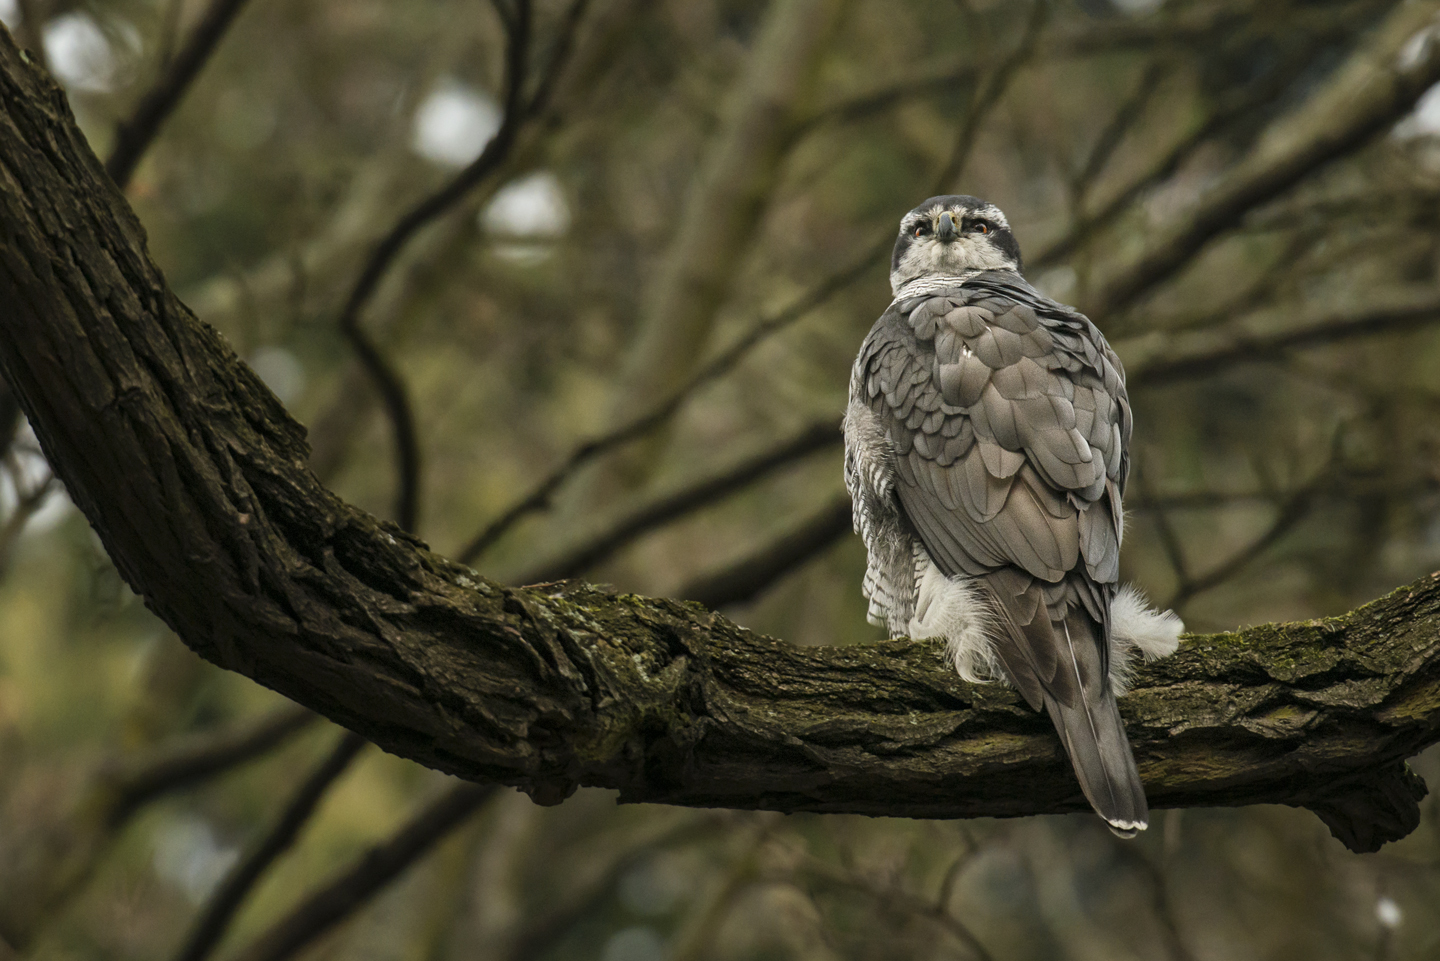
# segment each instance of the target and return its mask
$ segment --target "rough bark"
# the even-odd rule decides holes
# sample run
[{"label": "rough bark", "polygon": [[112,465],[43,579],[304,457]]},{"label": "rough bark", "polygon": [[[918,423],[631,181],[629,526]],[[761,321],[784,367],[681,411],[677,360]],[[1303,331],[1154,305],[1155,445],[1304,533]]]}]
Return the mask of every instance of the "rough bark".
[{"label": "rough bark", "polygon": [[[625,801],[923,817],[1008,816],[1084,809],[1085,805],[1049,723],[1004,687],[966,685],[944,665],[936,643],[904,641],[805,650],[745,630],[698,605],[566,585],[527,590],[494,584],[336,498],[308,471],[303,431],[215,333],[177,300],[146,253],[143,231],[75,127],[62,93],[0,32],[0,364],[59,475],[133,589],[197,652],[328,716],[389,751],[466,778],[515,785],[543,803],[559,802],[581,784],[616,788]],[[1422,788],[1403,760],[1440,738],[1440,577],[1430,577],[1343,617],[1189,638],[1176,657],[1144,670],[1122,709],[1155,807],[1279,802],[1315,809],[1351,848],[1368,850],[1415,827]]]}]

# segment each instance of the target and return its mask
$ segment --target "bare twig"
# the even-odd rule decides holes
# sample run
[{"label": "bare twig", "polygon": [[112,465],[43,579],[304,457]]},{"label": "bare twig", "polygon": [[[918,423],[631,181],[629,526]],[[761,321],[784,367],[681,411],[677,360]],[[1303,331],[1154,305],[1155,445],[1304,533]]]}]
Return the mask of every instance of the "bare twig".
[{"label": "bare twig", "polygon": [[653,856],[657,850],[709,833],[729,823],[712,816],[684,819],[678,824],[641,839],[619,855],[594,878],[573,894],[550,903],[537,915],[526,920],[513,935],[506,938],[504,951],[497,952],[500,961],[529,961],[546,956],[550,948],[571,933],[576,925],[614,895],[617,885],[626,874]]},{"label": "bare twig", "polygon": [[1144,877],[1144,887],[1149,891],[1154,914],[1160,927],[1169,956],[1177,961],[1195,961],[1195,956],[1182,936],[1177,925],[1173,908],[1168,875],[1162,866],[1153,862],[1138,845],[1125,843],[1107,834],[1107,844],[1119,860],[1127,863]]},{"label": "bare twig", "polygon": [[495,787],[463,783],[448,789],[437,799],[424,808],[391,837],[370,849],[351,867],[341,872],[309,896],[236,955],[233,961],[281,961],[294,955],[357,910],[422,856],[436,843],[471,815],[496,791]]},{"label": "bare twig", "polygon": [[442,187],[407,212],[376,245],[361,270],[340,313],[336,326],[350,343],[380,395],[391,424],[396,448],[397,491],[394,512],[396,523],[407,530],[414,530],[418,520],[420,473],[419,446],[409,394],[400,374],[360,325],[362,314],[387,270],[418,231],[451,208],[484,179],[499,169],[515,142],[527,112],[522,103],[529,49],[532,10],[529,0],[519,0],[512,15],[499,0],[493,6],[507,25],[502,124],[477,158]]},{"label": "bare twig", "polygon": [[209,59],[235,18],[245,5],[246,0],[214,0],[177,56],[167,64],[160,79],[138,102],[129,118],[117,124],[113,146],[105,164],[107,172],[118,187],[124,190],[140,160],[165,122]]},{"label": "bare twig", "polygon": [[762,813],[752,816],[751,836],[745,839],[738,854],[706,894],[691,905],[688,916],[682,921],[666,961],[698,961],[709,954],[721,926],[743,892],[756,880],[762,851],[772,837],[777,826],[774,816]]},{"label": "bare twig", "polygon": [[1363,147],[1413,109],[1420,96],[1440,78],[1440,44],[1432,34],[1437,14],[1433,2],[1398,6],[1375,32],[1307,103],[1273,127],[1259,145],[1192,208],[1145,245],[1145,253],[1102,284],[1089,310],[1103,317],[1129,305],[1182,268],[1214,238],[1238,224],[1249,210],[1277,197],[1322,167]]},{"label": "bare twig", "polygon": [[870,248],[848,265],[823,279],[776,314],[760,321],[738,340],[697,371],[689,380],[663,401],[629,421],[574,448],[558,466],[527,494],[512,504],[455,555],[458,560],[472,564],[521,519],[549,507],[555,494],[583,467],[600,456],[641,437],[663,424],[678,411],[703,387],[728,373],[743,360],[755,346],[817,309],[862,277],[879,262],[893,244],[888,235],[883,242]]},{"label": "bare twig", "polygon": [[368,742],[353,733],[345,732],[329,755],[315,768],[293,795],[277,821],[257,845],[229,874],[210,898],[185,942],[176,955],[177,961],[199,961],[210,956],[246,898],[273,862],[290,848],[328,790]]},{"label": "bare twig", "polygon": [[586,541],[570,548],[557,557],[540,564],[515,579],[518,584],[557,581],[583,574],[647,532],[707,506],[818,450],[839,445],[842,439],[838,421],[825,421],[810,425],[798,434],[719,473],[658,497],[632,510]]},{"label": "bare twig", "polygon": [[812,855],[800,854],[799,875],[817,885],[854,891],[867,895],[889,910],[928,920],[936,924],[964,945],[971,956],[982,961],[994,961],[993,957],[970,928],[950,912],[944,901],[935,902],[904,890],[894,884],[882,883],[856,872],[832,865]]},{"label": "bare twig", "polygon": [[1225,329],[1156,336],[1118,345],[1123,358],[1130,357],[1126,365],[1128,386],[1162,386],[1184,380],[1212,375],[1242,363],[1282,360],[1292,350],[1327,345],[1370,336],[1421,329],[1440,322],[1440,300],[1431,295],[1362,312],[1348,311],[1334,312],[1294,322],[1285,329],[1269,329],[1257,324],[1253,332],[1240,323]]},{"label": "bare twig", "polygon": [[256,719],[246,719],[219,730],[178,739],[137,757],[112,760],[103,764],[50,824],[34,825],[23,841],[36,847],[33,855],[23,855],[0,877],[0,922],[5,928],[3,936],[20,949],[27,950],[39,931],[84,885],[131,817],[144,805],[170,793],[185,789],[263,756],[319,718],[299,706],[289,705]]},{"label": "bare twig", "polygon": [[21,20],[12,32],[18,46],[31,51],[46,71],[51,73],[51,68],[41,32],[42,20],[41,6],[38,0],[15,0]]},{"label": "bare twig", "polygon": [[790,135],[796,141],[823,126],[833,123],[850,123],[882,113],[912,98],[953,92],[973,85],[980,72],[973,64],[907,79],[849,99],[828,105],[797,122]]},{"label": "bare twig", "polygon": [[1337,37],[1355,31],[1355,18],[1373,8],[1374,3],[1359,3],[1356,16],[1337,16],[1329,11],[1317,16],[1287,19],[1285,28],[1290,35],[1306,37],[1306,42],[1294,48],[1263,78],[1223,97],[1201,122],[1166,150],[1093,213],[1075,218],[1065,234],[1026,260],[1033,268],[1041,268],[1055,264],[1071,256],[1127,211],[1144,192],[1172,176],[1199,148],[1254,112],[1270,105],[1312,64],[1315,56]]},{"label": "bare twig", "polygon": [[1228,102],[1218,107],[1190,132],[1182,137],[1092,213],[1078,217],[1064,234],[1026,261],[1034,268],[1042,268],[1065,260],[1114,222],[1145,192],[1173,175],[1198,149],[1250,112],[1272,101],[1306,61],[1297,57],[1288,65],[1289,69],[1278,71],[1265,82],[1248,86]]},{"label": "bare twig", "polygon": [[1072,205],[1078,215],[1082,210],[1089,190],[1108,164],[1115,151],[1143,116],[1152,99],[1160,88],[1161,80],[1174,68],[1173,60],[1162,54],[1150,62],[1142,72],[1131,95],[1121,104],[1095,141],[1080,167],[1070,179]]},{"label": "bare twig", "polygon": [[849,496],[843,493],[794,528],[749,555],[718,570],[703,575],[676,591],[676,597],[697,601],[713,609],[750,600],[788,573],[808,561],[851,531],[851,506]]},{"label": "bare twig", "polygon": [[1150,510],[1154,515],[1153,519],[1160,542],[1174,573],[1178,585],[1183,589],[1190,581],[1189,566],[1182,546],[1165,507],[1159,505],[1151,493],[1144,472],[1140,472],[1139,480],[1143,499],[1150,505]]},{"label": "bare twig", "polygon": [[948,161],[936,178],[934,192],[939,193],[947,189],[958,179],[965,168],[972,153],[979,130],[991,111],[1004,95],[1019,68],[1033,57],[1037,42],[1050,14],[1050,0],[1033,0],[1031,12],[1021,39],[1011,54],[984,79],[958,132]]},{"label": "bare twig", "polygon": [[1187,578],[1177,569],[1181,579],[1176,591],[1164,606],[1176,610],[1199,594],[1219,586],[1237,575],[1285,535],[1310,513],[1319,483],[1295,491],[1285,498],[1275,519],[1263,534],[1203,574]]},{"label": "bare twig", "polygon": [[248,719],[216,732],[195,735],[167,745],[139,758],[113,762],[100,772],[112,792],[109,819],[113,825],[121,823],[142,806],[160,795],[185,788],[267,753],[318,719],[311,711],[297,705],[285,705],[258,719]]}]

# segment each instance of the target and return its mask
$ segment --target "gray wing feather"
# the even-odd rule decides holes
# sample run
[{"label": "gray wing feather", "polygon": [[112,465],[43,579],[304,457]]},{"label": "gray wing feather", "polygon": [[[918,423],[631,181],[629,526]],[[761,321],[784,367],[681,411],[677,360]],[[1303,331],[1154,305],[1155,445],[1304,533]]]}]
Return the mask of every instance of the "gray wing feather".
[{"label": "gray wing feather", "polygon": [[856,365],[857,400],[867,405],[889,432],[896,460],[897,490],[904,511],[943,571],[974,576],[1014,563],[1039,580],[1056,582],[1080,560],[1089,576],[1104,585],[1115,582],[1121,522],[1114,508],[1128,468],[1129,408],[1118,361],[1088,319],[1046,300],[1013,275],[891,305],[868,337]]}]

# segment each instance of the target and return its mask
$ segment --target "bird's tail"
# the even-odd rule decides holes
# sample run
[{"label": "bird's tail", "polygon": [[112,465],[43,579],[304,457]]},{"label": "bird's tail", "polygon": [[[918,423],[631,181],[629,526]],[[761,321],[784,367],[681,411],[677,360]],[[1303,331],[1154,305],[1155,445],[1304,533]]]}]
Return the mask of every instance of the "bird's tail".
[{"label": "bird's tail", "polygon": [[[1095,671],[1079,684],[1079,695],[1068,705],[1045,692],[1044,705],[1061,737],[1083,793],[1114,833],[1122,837],[1132,837],[1148,825],[1148,807],[1142,783],[1106,672]],[[1092,628],[1083,612],[1073,612],[1057,628],[1077,649],[1082,643],[1075,621],[1086,621],[1082,629]],[[1087,635],[1082,642],[1087,648],[1096,642]],[[1076,656],[1073,666],[1084,658]],[[1062,654],[1062,669],[1067,665]]]},{"label": "bird's tail", "polygon": [[[1008,677],[1032,706],[1045,708],[1060,735],[1085,797],[1116,834],[1129,838],[1147,827],[1148,805],[1110,681],[1105,627],[1087,608],[1081,593],[1089,583],[1042,585],[1022,573],[1008,570],[993,573],[985,580],[1004,615],[1002,619],[1007,636],[995,648]],[[1099,591],[1094,604],[1103,612],[1109,595]]]}]

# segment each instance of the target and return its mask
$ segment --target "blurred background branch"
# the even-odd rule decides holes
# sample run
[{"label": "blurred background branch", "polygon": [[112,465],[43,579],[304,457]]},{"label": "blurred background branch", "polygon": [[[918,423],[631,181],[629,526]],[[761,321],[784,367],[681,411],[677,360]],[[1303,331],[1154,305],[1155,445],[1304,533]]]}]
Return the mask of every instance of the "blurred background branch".
[{"label": "blurred background branch", "polygon": [[105,162],[107,172],[118,187],[125,189],[141,159],[168,117],[206,63],[247,0],[213,0],[177,55],[164,63],[164,71],[152,88],[141,97],[129,118],[117,124],[112,148]]}]

